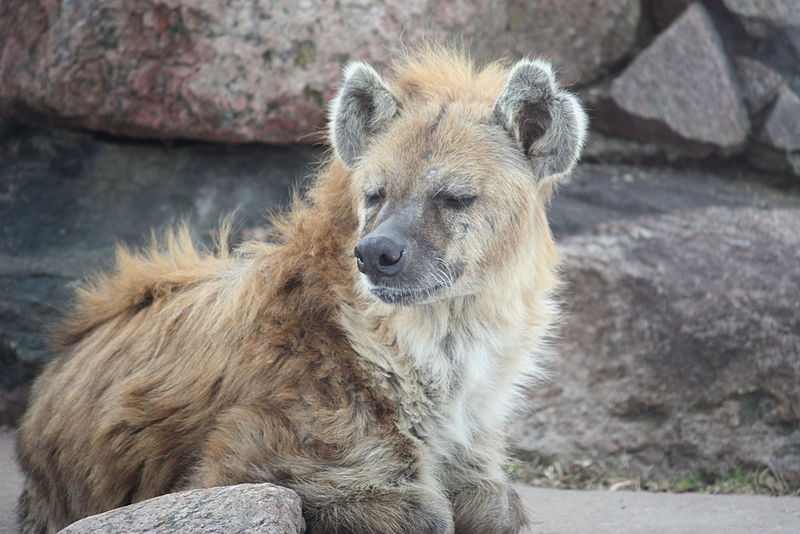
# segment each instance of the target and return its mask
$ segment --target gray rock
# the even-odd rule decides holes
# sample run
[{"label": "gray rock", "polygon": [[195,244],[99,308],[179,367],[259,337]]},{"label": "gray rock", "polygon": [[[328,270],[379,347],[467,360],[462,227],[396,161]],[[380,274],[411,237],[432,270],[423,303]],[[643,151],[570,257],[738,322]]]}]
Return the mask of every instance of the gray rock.
[{"label": "gray rock", "polygon": [[800,4],[795,0],[772,0],[768,2],[761,0],[723,0],[724,6],[738,17],[749,34],[757,38],[765,38],[771,36],[776,29],[790,29],[794,31],[800,30]]},{"label": "gray rock", "polygon": [[439,43],[460,36],[480,58],[545,54],[554,58],[558,67],[567,69],[561,79],[586,83],[632,52],[639,20],[639,0],[575,0],[529,3],[516,0],[492,0],[392,2],[350,2],[253,0],[233,3],[223,0],[146,0],[135,2],[104,0],[6,0],[0,12],[0,114],[56,119],[61,124],[131,137],[174,138],[227,142],[311,143],[317,138],[307,135],[325,125],[325,107],[341,79],[341,66],[352,58],[379,64],[393,51],[426,39]]},{"label": "gray rock", "polygon": [[569,460],[591,458],[659,477],[700,470],[717,472],[744,466],[771,465],[794,485],[800,484],[800,260],[800,208],[762,210],[738,207],[714,207],[601,225],[592,233],[562,240],[569,283],[564,299],[568,306],[567,323],[561,334],[560,356],[552,366],[552,383],[532,397],[533,410],[514,424],[512,430],[517,449],[524,455]]},{"label": "gray rock", "polygon": [[504,3],[481,23],[491,28],[493,36],[487,38],[483,56],[494,57],[513,51],[514,56],[542,56],[550,58],[557,67],[561,83],[584,85],[606,72],[611,67],[632,54],[635,48],[637,32],[641,17],[641,0],[541,0],[534,2],[512,0]]},{"label": "gray rock", "polygon": [[306,531],[299,495],[289,489],[269,484],[242,484],[233,486],[193,490],[164,495],[83,519],[72,524],[59,532],[63,534],[145,534],[195,533],[200,534],[300,534]]},{"label": "gray rock", "polygon": [[598,111],[597,126],[612,134],[640,140],[681,144],[698,155],[705,155],[713,152],[732,153],[740,149],[747,138],[749,127],[748,117],[718,34],[705,9],[695,2],[672,25],[655,39],[625,70],[611,85],[607,100]]},{"label": "gray rock", "polygon": [[236,239],[246,234],[255,235],[266,223],[267,211],[287,205],[293,184],[302,185],[320,151],[304,147],[227,146],[181,143],[168,146],[155,143],[134,143],[75,132],[24,128],[6,124],[0,131],[0,315],[0,423],[14,424],[24,409],[28,381],[49,356],[44,344],[44,329],[68,307],[76,283],[109,263],[116,241],[135,246],[145,243],[152,229],[160,230],[184,218],[206,243],[224,215],[236,211]]},{"label": "gray rock", "polygon": [[609,164],[672,164],[696,160],[698,153],[680,144],[674,144],[666,142],[643,142],[622,137],[604,135],[598,131],[592,131],[588,137],[581,156],[583,161],[598,162]]},{"label": "gray rock", "polygon": [[777,99],[773,107],[769,110],[757,140],[749,148],[747,154],[748,161],[756,167],[775,172],[786,172],[800,177],[800,98],[784,84],[779,90]]},{"label": "gray rock", "polygon": [[735,69],[739,80],[743,98],[751,116],[757,114],[774,101],[781,87],[786,85],[780,74],[757,60],[742,56],[737,56],[734,60]]},{"label": "gray rock", "polygon": [[779,90],[777,99],[774,106],[766,118],[759,140],[776,149],[786,151],[800,151],[800,98],[785,85]]}]

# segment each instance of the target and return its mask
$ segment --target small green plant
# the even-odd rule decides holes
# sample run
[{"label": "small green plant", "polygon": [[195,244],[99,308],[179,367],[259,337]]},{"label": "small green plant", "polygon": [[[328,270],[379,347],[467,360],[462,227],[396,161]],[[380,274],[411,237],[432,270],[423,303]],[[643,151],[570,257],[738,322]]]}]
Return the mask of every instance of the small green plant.
[{"label": "small green plant", "polygon": [[624,467],[604,465],[589,459],[564,463],[557,461],[516,461],[507,466],[507,472],[515,481],[541,487],[568,489],[586,489],[647,491],[662,492],[693,492],[719,494],[735,493],[800,496],[800,486],[791,486],[778,471],[768,466],[738,467],[732,470],[719,472],[687,472],[675,477],[657,477],[634,472]]},{"label": "small green plant", "polygon": [[693,473],[689,473],[684,475],[677,479],[674,485],[677,492],[701,492],[706,488],[706,484],[698,476]]}]

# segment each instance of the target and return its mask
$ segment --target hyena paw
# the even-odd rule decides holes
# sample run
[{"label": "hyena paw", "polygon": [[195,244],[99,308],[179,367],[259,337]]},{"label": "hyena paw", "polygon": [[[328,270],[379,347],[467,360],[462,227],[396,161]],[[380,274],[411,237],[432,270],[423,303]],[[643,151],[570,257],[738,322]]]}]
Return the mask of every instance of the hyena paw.
[{"label": "hyena paw", "polygon": [[454,534],[453,513],[449,502],[437,493],[416,489],[397,489],[380,493],[367,499],[361,498],[330,502],[320,507],[315,507],[308,501],[304,502],[308,534],[370,534],[378,532],[389,534]]},{"label": "hyena paw", "polygon": [[453,505],[456,534],[516,534],[521,532],[528,523],[524,509],[516,492],[509,486],[505,485],[501,486],[485,484],[482,484],[466,488],[457,493],[453,499]]},{"label": "hyena paw", "polygon": [[409,524],[408,533],[416,532],[427,534],[454,534],[454,526],[452,510],[449,503],[443,499],[437,498],[434,499],[422,497],[419,502],[415,505],[417,511],[414,515],[416,519],[415,524]]}]

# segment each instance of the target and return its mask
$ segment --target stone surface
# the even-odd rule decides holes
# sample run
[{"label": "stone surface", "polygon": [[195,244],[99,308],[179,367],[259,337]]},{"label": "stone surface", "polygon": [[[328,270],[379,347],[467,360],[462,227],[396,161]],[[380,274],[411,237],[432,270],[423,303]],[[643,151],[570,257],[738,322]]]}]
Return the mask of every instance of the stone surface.
[{"label": "stone surface", "polygon": [[746,140],[749,128],[748,118],[718,34],[705,9],[699,3],[690,6],[674,23],[654,40],[625,70],[611,85],[607,100],[598,112],[596,126],[616,135],[647,141],[679,143],[701,155],[715,151],[729,153],[738,151]]},{"label": "stone surface", "polygon": [[238,231],[234,236],[253,235],[265,224],[268,211],[287,206],[293,184],[302,185],[320,151],[308,148],[279,148],[249,145],[239,146],[179,143],[168,146],[156,143],[129,143],[77,132],[28,129],[0,122],[0,307],[0,424],[15,424],[24,409],[28,382],[48,356],[43,339],[46,325],[58,319],[60,311],[67,308],[76,283],[109,262],[115,242],[143,244],[152,229],[161,229],[182,219],[188,220],[200,239],[207,239],[225,215],[235,211]]},{"label": "stone surface", "polygon": [[298,495],[289,489],[269,484],[241,484],[241,485],[194,490],[164,495],[80,520],[61,530],[61,534],[172,534],[176,532],[191,534],[300,534],[305,532],[305,522],[302,516],[302,504]]},{"label": "stone surface", "polygon": [[639,0],[579,0],[539,2],[473,0],[440,2],[429,0],[397,3],[247,0],[233,4],[224,0],[171,0],[124,2],[105,0],[9,0],[0,4],[0,113],[48,119],[64,124],[132,137],[181,138],[227,142],[261,141],[273,143],[312,142],[316,137],[307,135],[324,125],[325,107],[340,81],[342,65],[352,58],[382,64],[390,52],[426,39],[441,41],[461,36],[480,58],[531,55],[552,56],[567,81],[588,82],[632,51],[639,19]]},{"label": "stone surface", "polygon": [[771,36],[776,28],[781,29],[790,29],[794,31],[800,30],[800,4],[795,0],[723,0],[723,5],[738,17],[749,34],[757,38],[765,38]]},{"label": "stone surface", "polygon": [[592,233],[570,237],[560,242],[567,259],[567,324],[561,333],[560,356],[552,365],[552,383],[532,398],[534,410],[511,426],[516,445],[523,455],[563,460],[585,457],[657,476],[704,470],[718,472],[744,466],[771,465],[794,485],[800,482],[800,308],[800,208],[760,210],[748,207],[719,206],[599,225]]},{"label": "stone surface", "polygon": [[237,146],[180,143],[169,146],[153,143],[129,143],[70,131],[47,131],[0,125],[0,295],[0,364],[0,409],[0,422],[13,422],[19,412],[17,386],[26,383],[45,357],[42,327],[57,318],[60,309],[65,308],[78,280],[109,262],[115,242],[143,244],[152,228],[158,229],[186,218],[201,238],[207,238],[225,214],[235,211],[238,228],[243,231],[264,225],[268,211],[288,205],[291,187],[313,172],[312,165],[320,151],[307,148],[279,148],[249,145]]},{"label": "stone surface", "polygon": [[749,147],[747,154],[748,161],[755,166],[769,171],[790,173],[796,176],[800,176],[800,97],[785,85],[778,90],[778,96],[774,105],[768,112],[756,142]]},{"label": "stone surface", "polygon": [[735,69],[739,80],[743,99],[751,116],[757,114],[774,101],[781,87],[786,85],[780,74],[757,60],[742,56],[737,56],[734,60]]},{"label": "stone surface", "polygon": [[[490,54],[482,53],[493,57],[510,52],[516,57],[528,55],[549,57],[556,65],[559,79],[562,83],[584,85],[633,53],[636,43],[636,34],[641,16],[641,0],[542,0],[535,2],[520,0],[505,1],[505,8],[491,14],[485,22],[495,35],[487,40]],[[506,21],[490,20],[502,16]]]},{"label": "stone surface", "polygon": [[759,140],[776,149],[786,151],[800,151],[800,97],[785,86],[780,89],[774,106],[769,113],[765,121]]}]

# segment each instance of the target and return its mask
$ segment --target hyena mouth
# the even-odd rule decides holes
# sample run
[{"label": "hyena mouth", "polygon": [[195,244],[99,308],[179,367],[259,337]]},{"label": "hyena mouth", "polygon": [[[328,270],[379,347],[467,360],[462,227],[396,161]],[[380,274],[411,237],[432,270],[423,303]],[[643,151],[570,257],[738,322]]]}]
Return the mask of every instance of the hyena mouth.
[{"label": "hyena mouth", "polygon": [[410,305],[417,304],[436,297],[442,291],[450,285],[437,285],[437,286],[422,288],[397,288],[381,286],[370,286],[369,289],[371,293],[384,303],[396,305]]},{"label": "hyena mouth", "polygon": [[407,283],[398,286],[388,285],[378,285],[370,280],[369,276],[363,275],[362,277],[368,290],[383,303],[395,305],[413,305],[420,304],[441,298],[443,292],[452,287],[461,275],[462,269],[447,269],[447,274],[412,285]]}]

